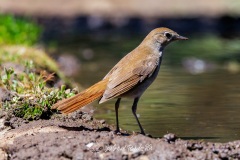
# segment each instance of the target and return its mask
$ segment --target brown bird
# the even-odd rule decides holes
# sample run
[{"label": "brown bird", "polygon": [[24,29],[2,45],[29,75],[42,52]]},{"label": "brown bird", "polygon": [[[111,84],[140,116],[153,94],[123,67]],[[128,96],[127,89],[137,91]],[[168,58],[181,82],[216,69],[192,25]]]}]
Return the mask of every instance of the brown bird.
[{"label": "brown bird", "polygon": [[70,98],[61,101],[53,105],[51,109],[57,109],[64,113],[70,113],[100,98],[99,103],[102,103],[114,98],[118,98],[115,104],[116,120],[116,132],[120,132],[119,128],[118,113],[118,109],[120,104],[121,98],[125,97],[134,99],[132,107],[132,112],[136,119],[141,131],[141,134],[145,134],[136,114],[137,106],[139,99],[143,93],[150,85],[155,79],[159,71],[163,55],[163,51],[166,46],[171,42],[178,40],[187,40],[188,38],[181,36],[172,30],[167,28],[156,28],[149,33],[139,46],[129,53],[118,62],[109,72],[102,80],[85,90]]}]

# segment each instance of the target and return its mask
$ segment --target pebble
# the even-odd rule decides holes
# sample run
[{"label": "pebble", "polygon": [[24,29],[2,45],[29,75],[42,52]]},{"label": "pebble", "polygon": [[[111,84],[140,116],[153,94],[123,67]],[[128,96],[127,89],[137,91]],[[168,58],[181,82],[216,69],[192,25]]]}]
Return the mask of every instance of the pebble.
[{"label": "pebble", "polygon": [[178,138],[175,134],[171,133],[169,133],[165,135],[164,134],[163,139],[169,143],[172,142],[176,142],[174,141]]},{"label": "pebble", "polygon": [[89,142],[86,146],[89,148],[91,148],[94,144],[92,141],[90,144]]}]

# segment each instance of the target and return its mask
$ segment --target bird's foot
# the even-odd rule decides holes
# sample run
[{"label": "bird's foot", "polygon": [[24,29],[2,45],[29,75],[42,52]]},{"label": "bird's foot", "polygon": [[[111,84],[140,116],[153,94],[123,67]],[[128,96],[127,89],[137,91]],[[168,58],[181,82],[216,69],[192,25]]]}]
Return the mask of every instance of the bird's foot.
[{"label": "bird's foot", "polygon": [[114,134],[121,135],[121,133],[119,129],[118,129],[114,131]]},{"label": "bird's foot", "polygon": [[146,134],[144,135],[150,138],[153,138],[153,136],[149,134]]},{"label": "bird's foot", "polygon": [[129,136],[130,134],[125,131],[121,132],[119,131],[121,130],[116,130],[115,129],[114,134],[124,136]]},{"label": "bird's foot", "polygon": [[143,132],[139,132],[141,133],[139,134],[146,135],[145,132],[141,131]]}]

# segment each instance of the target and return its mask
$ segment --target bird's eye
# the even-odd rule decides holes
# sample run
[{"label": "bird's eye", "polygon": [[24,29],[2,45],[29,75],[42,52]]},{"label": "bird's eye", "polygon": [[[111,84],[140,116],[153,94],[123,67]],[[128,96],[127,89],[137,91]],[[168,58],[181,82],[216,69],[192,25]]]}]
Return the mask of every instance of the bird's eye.
[{"label": "bird's eye", "polygon": [[169,39],[173,37],[172,36],[169,32],[165,32],[165,36]]}]

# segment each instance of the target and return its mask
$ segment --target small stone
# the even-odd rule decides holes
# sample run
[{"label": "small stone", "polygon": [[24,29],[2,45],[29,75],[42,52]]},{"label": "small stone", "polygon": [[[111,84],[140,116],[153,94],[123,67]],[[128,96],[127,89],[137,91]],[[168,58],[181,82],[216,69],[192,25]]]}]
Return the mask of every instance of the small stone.
[{"label": "small stone", "polygon": [[165,135],[164,134],[163,139],[169,143],[171,142],[175,142],[175,141],[178,137],[174,134],[172,133],[170,133]]},{"label": "small stone", "polygon": [[94,144],[92,141],[90,144],[89,142],[86,146],[89,148],[91,148]]}]

